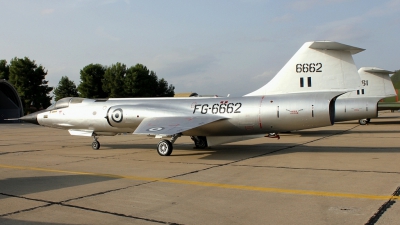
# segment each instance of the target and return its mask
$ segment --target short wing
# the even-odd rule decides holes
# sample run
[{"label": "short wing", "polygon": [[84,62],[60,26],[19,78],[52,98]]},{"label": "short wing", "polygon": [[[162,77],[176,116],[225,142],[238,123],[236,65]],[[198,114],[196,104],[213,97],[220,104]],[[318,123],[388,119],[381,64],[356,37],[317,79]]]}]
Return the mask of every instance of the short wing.
[{"label": "short wing", "polygon": [[212,122],[220,120],[226,118],[215,116],[211,117],[165,117],[145,118],[136,129],[132,134],[138,134],[157,135],[168,136],[180,133]]}]

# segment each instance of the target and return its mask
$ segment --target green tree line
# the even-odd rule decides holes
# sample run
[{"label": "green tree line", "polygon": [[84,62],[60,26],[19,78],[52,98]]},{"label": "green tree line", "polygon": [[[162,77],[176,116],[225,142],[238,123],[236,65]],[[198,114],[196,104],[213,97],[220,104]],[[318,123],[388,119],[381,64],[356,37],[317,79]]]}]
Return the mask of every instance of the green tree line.
[{"label": "green tree line", "polygon": [[396,70],[392,76],[391,75],[391,79],[395,89],[400,89],[400,70]]},{"label": "green tree line", "polygon": [[[126,65],[119,62],[110,66],[106,66],[99,64],[89,64],[80,70],[80,83],[78,86],[66,76],[62,77],[53,92],[56,101],[62,98],[67,97],[99,98],[150,97],[173,97],[175,87],[171,85],[163,78],[159,79],[154,71],[150,71],[147,67],[141,64],[137,64],[128,68]],[[49,96],[54,87],[48,87],[48,81],[44,79],[48,71],[41,65],[37,66],[36,62],[27,57],[21,58],[14,57],[8,65],[7,60],[0,60],[0,79],[6,79],[15,87],[22,101],[25,113],[30,113],[42,109],[47,108],[51,103],[52,96]]]},{"label": "green tree line", "polygon": [[[395,89],[400,90],[400,70],[397,70],[393,72],[395,73],[391,76],[391,78],[392,82]],[[384,99],[383,101],[386,102],[397,102],[395,101],[399,98],[396,98],[396,96],[392,97],[389,97]]]},{"label": "green tree line", "polygon": [[147,67],[141,64],[137,64],[128,68],[126,65],[119,62],[108,67],[98,64],[90,64],[84,67],[80,72],[80,76],[81,82],[77,89],[79,92],[79,96],[89,98],[105,98],[109,97],[113,98],[134,97],[170,97],[174,96],[174,91],[175,87],[172,85],[168,85],[168,82],[162,78],[160,80],[154,71],[150,71]]},{"label": "green tree line", "polygon": [[49,82],[44,79],[47,74],[47,70],[41,65],[37,66],[34,60],[30,60],[28,57],[22,58],[18,58],[16,57],[12,59],[8,65],[6,60],[0,60],[0,79],[6,79],[14,86],[18,93],[21,99],[25,113],[29,113],[50,106],[51,96],[50,98],[49,93],[54,89],[46,84]]}]

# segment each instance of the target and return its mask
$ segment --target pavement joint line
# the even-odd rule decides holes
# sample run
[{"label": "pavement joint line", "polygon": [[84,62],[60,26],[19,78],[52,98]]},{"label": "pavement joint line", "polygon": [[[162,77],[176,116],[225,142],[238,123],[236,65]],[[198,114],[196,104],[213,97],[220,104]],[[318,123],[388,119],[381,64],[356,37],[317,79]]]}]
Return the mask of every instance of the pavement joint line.
[{"label": "pavement joint line", "polygon": [[134,187],[136,187],[148,184],[156,181],[148,181],[150,182],[145,182],[134,185],[130,185],[125,187],[113,189],[105,191],[93,193],[88,195],[76,197],[61,201],[61,203],[64,203],[78,200],[86,198],[91,197],[97,196],[109,193],[117,191],[119,191],[127,189]]},{"label": "pavement joint line", "polygon": [[60,203],[60,205],[67,207],[75,208],[84,210],[89,211],[96,212],[100,213],[113,215],[123,217],[135,219],[140,220],[157,223],[162,224],[179,225],[181,224],[176,223],[163,221],[152,219],[141,217],[134,216],[121,213],[113,212],[106,211],[97,209],[89,208],[75,205]]},{"label": "pavement joint line", "polygon": [[23,153],[32,152],[45,151],[43,150],[25,150],[23,151],[6,152],[0,152],[0,155],[12,154]]},{"label": "pavement joint line", "polygon": [[296,144],[272,151],[257,155],[253,156],[243,159],[228,163],[226,165],[235,163],[243,161],[250,159],[256,158],[267,155],[275,153],[281,151],[297,147],[301,146],[315,142],[340,134],[347,132],[356,128],[361,125],[357,125],[353,127],[346,130],[342,130],[335,133],[331,134],[321,137],[317,138],[313,140],[302,143]]},{"label": "pavement joint line", "polygon": [[397,196],[397,198],[400,194],[400,186],[397,188],[392,195],[392,197],[381,206],[378,210],[369,220],[365,225],[372,225],[376,224],[376,223],[391,206],[397,202],[393,199]]},{"label": "pavement joint line", "polygon": [[[210,163],[205,163],[187,162],[179,162],[171,161],[167,163],[174,164],[178,164],[193,165],[197,165],[214,166],[224,165],[226,164]],[[134,159],[126,159],[130,161],[141,162],[146,162],[161,163],[165,163],[165,161],[159,160],[152,160]],[[114,157],[116,158],[109,158],[112,159],[117,159],[120,157],[116,156]]]},{"label": "pavement joint line", "polygon": [[66,204],[65,201],[60,202],[56,202],[39,199],[35,199],[21,196],[14,195],[2,193],[0,193],[0,195],[11,197],[19,198],[27,200],[36,201],[44,203],[48,203],[47,204],[30,208],[16,211],[8,213],[2,214],[1,213],[0,217],[4,217],[26,212],[32,211],[41,208],[43,208],[51,206],[56,205],[73,208],[75,208],[88,211],[96,212],[105,214],[109,214],[117,216],[129,218],[146,221],[162,224],[179,225],[178,223],[169,222],[152,219],[123,214],[121,213],[112,212],[101,210],[90,208],[74,205],[70,204]]},{"label": "pavement joint line", "polygon": [[3,196],[11,197],[20,198],[25,200],[36,201],[49,204],[56,204],[59,202],[50,201],[48,200],[38,199],[22,196],[10,194],[4,193],[0,193],[0,195],[5,195]]},{"label": "pavement joint line", "polygon": [[36,209],[41,208],[47,207],[58,203],[56,202],[39,199],[36,199],[23,196],[14,195],[12,194],[0,193],[0,195],[2,195],[4,196],[18,198],[26,200],[39,202],[43,203],[47,203],[44,205],[42,205],[30,208],[20,210],[8,213],[2,214],[0,214],[0,217],[11,216],[9,215],[19,214],[19,213],[31,211]]},{"label": "pavement joint line", "polygon": [[265,192],[274,193],[288,194],[307,195],[311,196],[334,197],[347,198],[360,199],[383,200],[399,200],[400,196],[370,195],[372,194],[358,194],[346,193],[303,190],[275,188],[252,186],[217,183],[185,180],[181,180],[168,178],[158,178],[135,176],[127,176],[111,174],[96,173],[90,172],[83,172],[62,170],[41,168],[32,167],[28,167],[5,165],[0,164],[0,168],[7,168],[12,169],[27,170],[49,172],[93,176],[108,177],[123,179],[158,182],[188,185],[207,187],[214,187],[219,188],[240,190]]},{"label": "pavement joint line", "polygon": [[55,204],[49,203],[51,204],[48,204],[40,206],[29,208],[25,209],[12,212],[0,215],[0,218],[3,217],[9,216],[25,212],[27,212],[35,210],[39,208],[44,208]]},{"label": "pavement joint line", "polygon": [[[64,165],[74,163],[76,163],[88,161],[100,159],[103,159],[115,157],[120,155],[114,155],[110,156],[94,157],[87,157],[71,156],[62,156],[68,158],[68,157],[73,158],[84,158],[79,160],[67,162],[62,163],[54,164],[56,166],[60,165]],[[126,155],[130,154],[131,153],[127,153],[125,154],[120,154],[122,155],[120,156]]]},{"label": "pavement joint line", "polygon": [[281,151],[289,149],[318,141],[329,137],[334,136],[338,134],[344,133],[353,129],[361,125],[357,125],[347,130],[342,130],[333,134],[332,134],[315,139],[307,142],[293,145],[284,147],[273,151],[269,151],[261,154],[255,155],[245,158],[226,163],[222,164],[218,164],[201,170],[193,171],[187,173],[181,174],[166,178],[167,179],[169,179],[183,176],[189,174],[212,169],[229,165],[233,165],[235,163],[241,162],[246,160],[256,158],[267,155],[275,153]]}]

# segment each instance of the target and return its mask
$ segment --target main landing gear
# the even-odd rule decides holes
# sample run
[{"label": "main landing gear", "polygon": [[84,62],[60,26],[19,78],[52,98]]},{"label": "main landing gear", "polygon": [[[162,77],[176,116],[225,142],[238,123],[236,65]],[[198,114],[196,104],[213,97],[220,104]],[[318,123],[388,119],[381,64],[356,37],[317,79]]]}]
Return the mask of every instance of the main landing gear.
[{"label": "main landing gear", "polygon": [[191,136],[191,138],[194,142],[195,144],[195,148],[200,149],[204,149],[209,146],[208,145],[207,140],[205,136]]},{"label": "main landing gear", "polygon": [[98,150],[100,147],[100,143],[98,141],[96,136],[93,136],[92,148],[95,150]]},{"label": "main landing gear", "polygon": [[371,122],[369,121],[372,119],[369,118],[365,118],[367,119],[360,119],[359,122],[360,125],[366,125]]},{"label": "main landing gear", "polygon": [[[269,133],[263,137],[273,138],[277,138],[279,140],[280,139],[280,135],[277,133]],[[289,131],[288,131],[289,133],[291,132]]]}]

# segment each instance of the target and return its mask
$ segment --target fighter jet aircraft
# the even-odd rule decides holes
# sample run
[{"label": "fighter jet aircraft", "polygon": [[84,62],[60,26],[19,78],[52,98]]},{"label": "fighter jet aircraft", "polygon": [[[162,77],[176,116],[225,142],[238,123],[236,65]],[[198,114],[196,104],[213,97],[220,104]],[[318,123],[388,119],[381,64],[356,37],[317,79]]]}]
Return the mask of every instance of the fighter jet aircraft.
[{"label": "fighter jet aircraft", "polygon": [[[90,136],[94,139],[92,145],[92,149],[99,149],[98,137],[104,135],[114,135],[127,132],[135,134],[149,135],[158,138],[165,138],[157,144],[158,155],[167,156],[171,154],[173,149],[173,143],[181,136],[190,136],[196,147],[200,148],[277,132],[292,130],[298,130],[333,125],[335,120],[335,100],[340,94],[359,89],[360,80],[352,55],[365,50],[340,43],[327,41],[306,42],[267,85],[243,97],[191,98],[117,98],[101,99],[65,98],[58,101],[48,109],[24,116],[21,120],[44,126],[65,129],[72,135]],[[267,89],[272,89],[272,94],[265,94]]]},{"label": "fighter jet aircraft", "polygon": [[354,120],[359,120],[360,125],[365,125],[370,122],[370,119],[378,117],[378,101],[387,97],[397,96],[392,82],[389,76],[393,72],[374,67],[363,67],[358,70],[361,81],[361,88],[355,91],[344,94],[337,98],[335,109],[335,122]]}]

